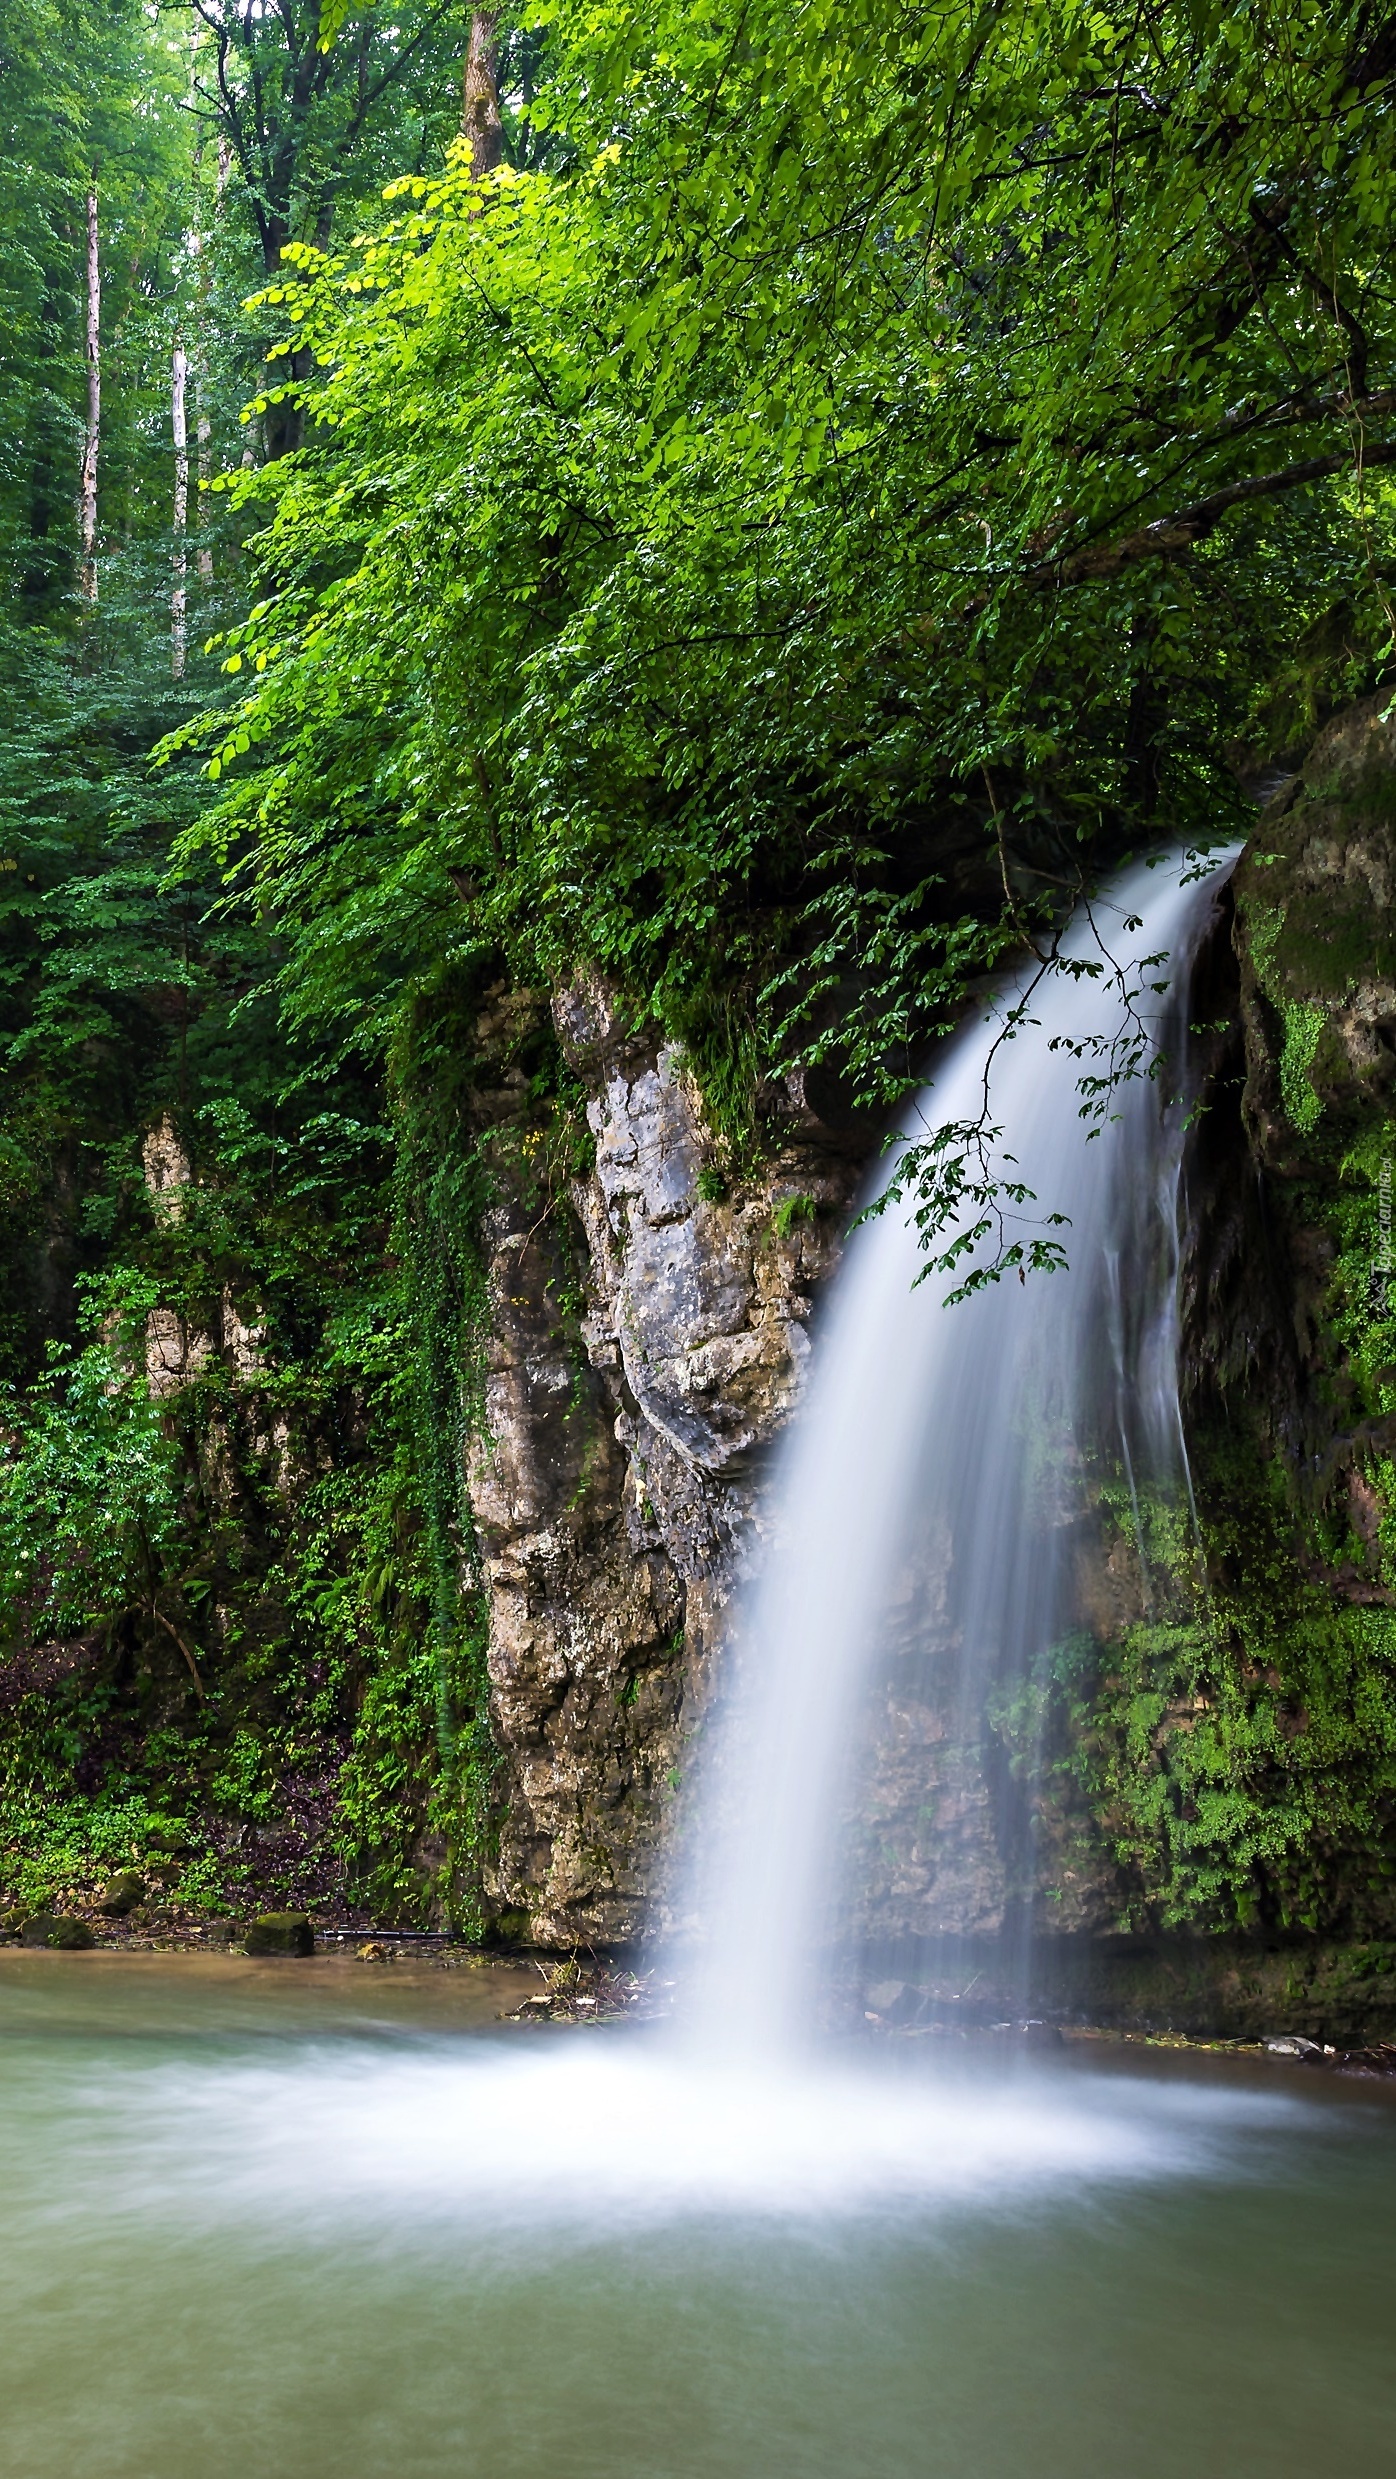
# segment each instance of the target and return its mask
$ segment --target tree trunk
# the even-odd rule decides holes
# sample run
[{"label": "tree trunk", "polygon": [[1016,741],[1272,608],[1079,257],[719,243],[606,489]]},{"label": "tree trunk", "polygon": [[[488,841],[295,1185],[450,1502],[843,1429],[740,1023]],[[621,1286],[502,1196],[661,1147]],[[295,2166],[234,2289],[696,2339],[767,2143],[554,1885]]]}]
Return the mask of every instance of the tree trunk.
[{"label": "tree trunk", "polygon": [[[197,476],[200,486],[207,486],[212,480],[211,420],[207,404],[207,362],[201,359],[196,381]],[[207,582],[213,577],[213,550],[207,540],[200,540],[197,552],[197,570],[200,580]],[[202,487],[197,502],[198,519],[197,530],[202,537],[207,521],[207,512],[204,491]]]},{"label": "tree trunk", "polygon": [[101,364],[100,359],[100,284],[98,200],[95,167],[86,202],[86,318],[85,353],[87,376],[87,415],[80,475],[79,521],[80,525],[80,592],[85,600],[94,604],[98,596],[96,548],[97,518],[97,478],[100,431]]},{"label": "tree trunk", "polygon": [[[208,525],[208,505],[204,494],[213,477],[211,417],[208,406],[208,300],[211,283],[210,266],[206,249],[201,270],[201,327],[203,339],[198,353],[195,382],[198,496],[196,500],[196,531],[202,538]],[[225,132],[219,132],[214,203],[215,228],[223,224],[232,158],[231,144]],[[196,555],[198,576],[205,584],[213,578],[214,560],[212,545],[201,538]]]},{"label": "tree trunk", "polygon": [[172,672],[175,679],[184,677],[187,648],[187,541],[189,466],[186,398],[188,365],[183,343],[177,339],[172,354],[171,411],[175,463],[171,609]]},{"label": "tree trunk", "polygon": [[[303,445],[305,424],[304,409],[297,399],[288,396],[270,401],[263,419],[263,437],[267,462],[275,462]],[[310,375],[311,359],[308,349],[299,348],[281,358],[282,375],[275,384],[285,387],[301,382]]]},{"label": "tree trunk", "polygon": [[[263,416],[262,431],[266,461],[271,464],[302,447],[304,436],[304,410],[296,396],[272,397]],[[263,264],[269,285],[286,281],[281,252],[291,237],[289,227],[276,218],[269,218],[261,231]],[[310,375],[312,364],[308,348],[298,347],[277,357],[275,387],[294,387]]]},{"label": "tree trunk", "polygon": [[478,180],[499,167],[505,155],[497,85],[499,13],[498,9],[472,11],[464,69],[461,135],[469,141],[472,178]]}]

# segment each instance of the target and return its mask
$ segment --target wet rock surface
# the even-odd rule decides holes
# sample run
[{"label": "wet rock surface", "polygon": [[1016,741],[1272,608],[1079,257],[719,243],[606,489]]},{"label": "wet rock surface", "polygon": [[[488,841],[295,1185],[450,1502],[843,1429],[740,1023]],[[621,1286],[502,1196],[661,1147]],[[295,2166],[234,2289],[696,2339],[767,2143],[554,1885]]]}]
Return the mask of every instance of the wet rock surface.
[{"label": "wet rock surface", "polygon": [[253,1920],[247,1931],[245,1942],[247,1953],[252,1956],[284,1956],[307,1957],[315,1952],[315,1937],[310,1921],[304,1914],[289,1912],[264,1914]]},{"label": "wet rock surface", "polygon": [[1264,812],[1254,843],[1236,871],[1248,1074],[1245,1107],[1260,1160],[1283,1175],[1304,1169],[1303,1140],[1328,1112],[1353,1131],[1373,1105],[1388,1113],[1396,1091],[1396,725],[1383,698],[1370,698],[1341,714],[1321,732],[1294,781]]},{"label": "wet rock surface", "polygon": [[91,1949],[97,1943],[92,1929],[79,1918],[47,1912],[38,1912],[24,1920],[19,1939],[25,1947],[58,1951],[78,1951]]},{"label": "wet rock surface", "polygon": [[1328,2071],[1363,2076],[1396,2077],[1396,2042],[1373,2042],[1364,2046],[1345,2048],[1291,2034],[1267,2037],[1262,2044],[1266,2054]]},{"label": "wet rock surface", "polygon": [[917,1950],[910,1940],[902,1948],[901,1967],[845,1968],[836,1981],[837,2020],[847,2029],[869,2021],[879,2030],[983,2033],[1037,2022],[1066,2029],[1089,2026],[1100,2032],[1261,2044],[1297,2062],[1382,2053],[1396,2041],[1396,1945],[1376,1940],[1350,1943],[1295,1937],[1269,1944],[1237,1935],[1067,1937],[947,1939]]},{"label": "wet rock surface", "polygon": [[[477,1098],[477,1116],[494,1130],[486,1246],[491,1311],[483,1432],[471,1456],[470,1483],[488,1601],[492,1725],[501,1756],[498,1853],[486,1872],[494,1913],[542,1946],[630,1942],[652,1925],[661,1907],[664,1856],[686,1749],[758,1525],[759,1487],[771,1447],[802,1390],[814,1298],[836,1261],[869,1135],[822,1119],[802,1094],[784,1097],[774,1150],[752,1177],[727,1185],[698,1087],[677,1051],[624,1028],[599,984],[577,982],[555,1001],[555,1027],[570,1065],[586,1086],[595,1168],[570,1186],[570,1215],[540,1211],[525,1140],[526,1086],[507,1067]],[[528,996],[511,993],[481,1025],[481,1050],[507,1054]]]},{"label": "wet rock surface", "polygon": [[126,1918],[146,1900],[147,1888],[144,1878],[134,1871],[124,1871],[117,1874],[106,1887],[97,1905],[99,1912],[109,1918]]}]

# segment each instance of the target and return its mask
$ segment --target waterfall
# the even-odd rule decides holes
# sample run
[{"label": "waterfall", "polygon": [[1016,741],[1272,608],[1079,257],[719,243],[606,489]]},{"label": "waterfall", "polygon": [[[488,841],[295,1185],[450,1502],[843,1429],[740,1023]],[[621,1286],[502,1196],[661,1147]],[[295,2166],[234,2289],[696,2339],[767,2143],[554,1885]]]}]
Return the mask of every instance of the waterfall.
[{"label": "waterfall", "polygon": [[[1184,1138],[1188,979],[1226,871],[1199,877],[1177,857],[1131,869],[1074,922],[1061,947],[1068,969],[1012,979],[984,1018],[954,1036],[904,1127],[904,1142],[977,1115],[989,1071],[989,1115],[1034,1201],[1008,1210],[1021,1237],[1063,1212],[1067,1270],[1008,1277],[948,1306],[949,1278],[930,1275],[907,1202],[855,1227],[817,1337],[808,1396],[785,1442],[773,1492],[770,1553],[738,1623],[726,1700],[710,1726],[689,1899],[702,1941],[690,1978],[692,2013],[716,2040],[779,2048],[809,2027],[829,1940],[856,1921],[878,1867],[900,1871],[927,1935],[1012,1934],[1026,1926],[1032,1851],[1014,1851],[983,1763],[985,1701],[1024,1696],[1067,1617],[1069,1541],[1093,1448],[1117,1459],[1138,1531],[1144,1485],[1191,1500],[1177,1386],[1178,1194]],[[1100,1120],[1083,1115],[1082,1086],[1135,1020],[1144,1026],[1143,1070],[1118,1086]],[[901,1718],[877,1773],[878,1686],[895,1654],[903,1686]],[[876,1848],[897,1780],[904,1790],[896,1849]],[[1106,966],[1094,979],[1071,964]]]}]

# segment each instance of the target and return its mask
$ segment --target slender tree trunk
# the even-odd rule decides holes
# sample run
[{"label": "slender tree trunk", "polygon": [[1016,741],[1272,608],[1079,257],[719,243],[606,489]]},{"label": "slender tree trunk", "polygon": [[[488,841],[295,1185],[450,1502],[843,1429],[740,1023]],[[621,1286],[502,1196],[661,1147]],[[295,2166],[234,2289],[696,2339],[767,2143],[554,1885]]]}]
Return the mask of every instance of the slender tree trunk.
[{"label": "slender tree trunk", "polygon": [[[196,359],[195,386],[197,461],[196,533],[203,538],[208,520],[206,490],[213,477],[211,420],[208,404],[208,303],[211,286],[211,269],[208,236],[201,236],[200,323],[202,339]],[[232,156],[227,134],[219,133],[214,202],[214,231],[222,227]],[[198,578],[205,583],[211,581],[214,568],[213,546],[205,539],[200,539],[196,556]]]},{"label": "slender tree trunk", "polygon": [[[206,522],[205,488],[212,480],[211,421],[207,406],[207,364],[202,360],[196,379],[196,403],[197,477],[201,488],[197,502],[198,514],[198,531],[202,536]],[[200,580],[206,582],[213,577],[213,549],[206,540],[200,540],[197,552],[197,570]]]},{"label": "slender tree trunk", "polygon": [[[196,538],[196,571],[201,584],[211,580],[213,572],[212,547],[204,538],[207,517],[205,491],[212,477],[211,424],[208,408],[208,330],[212,273],[210,250],[214,231],[222,225],[232,152],[226,132],[218,132],[212,230],[204,229],[202,176],[205,139],[201,123],[194,150],[195,227],[190,237],[191,254],[198,258],[197,301],[197,337],[193,367],[197,456],[193,531]],[[199,57],[208,31],[196,17],[190,27],[190,107],[197,110]],[[176,423],[176,529],[178,534],[178,427]]]},{"label": "slender tree trunk", "polygon": [[186,397],[188,364],[183,342],[176,339],[172,359],[171,410],[175,464],[171,610],[172,674],[177,679],[184,677],[187,648],[187,542],[189,467]]},{"label": "slender tree trunk", "polygon": [[472,179],[479,179],[498,168],[505,155],[497,86],[499,10],[473,10],[464,67],[461,133],[470,145]]},{"label": "slender tree trunk", "polygon": [[87,416],[80,476],[79,516],[80,530],[80,592],[85,600],[94,604],[98,597],[96,546],[97,524],[97,483],[101,398],[99,223],[95,167],[86,202],[86,315],[85,354],[87,377]]}]

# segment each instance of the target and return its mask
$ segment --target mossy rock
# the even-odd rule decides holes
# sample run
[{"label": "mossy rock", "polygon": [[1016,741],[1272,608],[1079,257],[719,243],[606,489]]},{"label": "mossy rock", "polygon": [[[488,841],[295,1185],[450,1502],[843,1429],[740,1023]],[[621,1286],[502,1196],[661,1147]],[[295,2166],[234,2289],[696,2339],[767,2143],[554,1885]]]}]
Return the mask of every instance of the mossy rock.
[{"label": "mossy rock", "polygon": [[249,1955],[306,1957],[314,1954],[315,1942],[310,1920],[302,1913],[276,1912],[259,1916],[251,1923],[246,1936],[246,1950]]},{"label": "mossy rock", "polygon": [[66,1951],[86,1950],[95,1946],[96,1940],[92,1930],[86,1923],[78,1919],[46,1912],[31,1915],[25,1922],[22,1931],[22,1942],[27,1947]]},{"label": "mossy rock", "polygon": [[1303,1167],[1335,1177],[1339,1159],[1374,1116],[1389,1118],[1396,1092],[1396,727],[1381,696],[1347,709],[1323,730],[1289,789],[1264,808],[1232,882],[1237,902],[1247,1060],[1246,1113],[1264,1166],[1290,1176]]},{"label": "mossy rock", "polygon": [[11,1941],[18,1941],[22,1936],[28,1915],[21,1909],[10,1909],[0,1915],[0,1942]]},{"label": "mossy rock", "polygon": [[488,1923],[486,1934],[488,1943],[507,1947],[528,1946],[533,1943],[533,1924],[530,1914],[521,1910],[506,1910],[495,1914]]},{"label": "mossy rock", "polygon": [[144,1880],[136,1871],[127,1870],[115,1875],[105,1890],[97,1907],[105,1917],[125,1918],[146,1900],[147,1888]]}]

